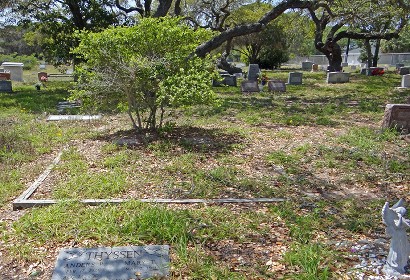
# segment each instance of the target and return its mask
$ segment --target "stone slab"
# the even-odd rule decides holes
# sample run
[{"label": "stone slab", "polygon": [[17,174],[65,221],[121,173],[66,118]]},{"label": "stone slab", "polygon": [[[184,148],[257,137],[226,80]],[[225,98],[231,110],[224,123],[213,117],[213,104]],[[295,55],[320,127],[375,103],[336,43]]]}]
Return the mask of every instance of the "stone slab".
[{"label": "stone slab", "polygon": [[221,74],[221,76],[222,80],[213,80],[213,86],[219,86],[223,85],[230,86],[237,86],[237,78],[235,75],[225,74]]},{"label": "stone slab", "polygon": [[145,279],[155,277],[168,277],[169,273],[169,245],[149,245],[147,246],[102,247],[96,248],[73,248],[61,250],[58,256],[51,280],[92,280],[96,279],[103,280],[114,280]]},{"label": "stone slab", "polygon": [[328,72],[327,75],[327,83],[345,83],[349,82],[350,77],[350,73],[342,72]]},{"label": "stone slab", "polygon": [[250,81],[257,81],[257,79],[260,73],[260,69],[258,64],[249,64],[247,78]]},{"label": "stone slab", "polygon": [[259,92],[260,90],[257,81],[250,81],[246,80],[241,82],[241,92],[245,93],[252,92]]},{"label": "stone slab", "polygon": [[268,89],[269,91],[278,92],[286,92],[286,86],[285,82],[277,80],[271,80],[269,81],[268,82]]},{"label": "stone slab", "polygon": [[11,93],[12,91],[12,82],[9,80],[0,80],[0,92],[4,92]]},{"label": "stone slab", "polygon": [[384,117],[383,119],[382,128],[386,129],[387,128],[395,128],[399,130],[405,130],[410,131],[410,104],[387,104],[385,108]]},{"label": "stone slab", "polygon": [[302,81],[303,73],[299,72],[290,72],[288,78],[288,84],[293,85],[301,85],[302,83]]},{"label": "stone slab", "polygon": [[63,120],[72,121],[84,121],[97,120],[102,118],[102,116],[100,115],[49,115],[47,119],[45,120],[50,121],[59,121]]}]

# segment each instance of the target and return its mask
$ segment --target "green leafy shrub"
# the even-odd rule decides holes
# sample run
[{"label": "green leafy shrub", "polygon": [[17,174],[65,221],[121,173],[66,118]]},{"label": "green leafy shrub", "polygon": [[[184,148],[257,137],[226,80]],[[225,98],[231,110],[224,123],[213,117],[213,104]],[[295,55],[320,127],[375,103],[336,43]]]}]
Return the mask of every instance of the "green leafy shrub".
[{"label": "green leafy shrub", "polygon": [[33,55],[27,56],[29,55],[19,55],[16,53],[7,55],[3,54],[0,54],[0,64],[4,62],[19,62],[24,64],[23,69],[26,70],[30,70],[37,66],[38,62],[37,58]]},{"label": "green leafy shrub", "polygon": [[216,96],[211,87],[211,81],[215,74],[213,61],[209,58],[202,59],[192,55],[196,47],[210,37],[213,33],[202,29],[194,30],[181,22],[181,18],[144,18],[137,26],[112,28],[99,33],[83,33],[79,35],[81,42],[75,53],[83,57],[86,63],[79,67],[79,88],[74,93],[73,98],[83,100],[84,105],[109,111],[127,111],[133,125],[137,130],[148,129],[156,129],[162,127],[164,112],[166,107],[186,106],[196,104],[210,104],[216,100]]}]

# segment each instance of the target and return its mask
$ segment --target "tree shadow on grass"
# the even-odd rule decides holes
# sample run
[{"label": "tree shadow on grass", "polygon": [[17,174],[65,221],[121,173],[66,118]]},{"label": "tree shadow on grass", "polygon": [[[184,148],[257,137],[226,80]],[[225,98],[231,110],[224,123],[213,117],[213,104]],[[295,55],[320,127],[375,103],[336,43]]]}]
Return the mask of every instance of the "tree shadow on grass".
[{"label": "tree shadow on grass", "polygon": [[221,129],[211,129],[183,126],[185,127],[177,127],[173,128],[168,131],[154,132],[145,132],[139,133],[134,130],[124,130],[111,134],[98,137],[97,139],[109,142],[132,149],[145,148],[153,144],[172,144],[170,145],[165,145],[164,149],[170,149],[172,153],[172,149],[181,148],[186,151],[210,154],[219,153],[227,153],[238,148],[239,145],[244,143],[244,138],[237,134],[230,134],[225,132]]}]

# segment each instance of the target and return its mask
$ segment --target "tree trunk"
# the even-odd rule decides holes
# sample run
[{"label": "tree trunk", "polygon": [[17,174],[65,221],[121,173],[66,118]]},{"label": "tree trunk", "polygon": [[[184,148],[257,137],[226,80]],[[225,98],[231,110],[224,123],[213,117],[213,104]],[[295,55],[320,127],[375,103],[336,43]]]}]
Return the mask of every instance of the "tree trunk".
[{"label": "tree trunk", "polygon": [[377,67],[378,63],[378,59],[380,47],[381,39],[377,39],[376,41],[375,48],[375,52],[373,58],[373,67]]},{"label": "tree trunk", "polygon": [[172,3],[172,0],[159,0],[159,4],[157,9],[153,16],[154,17],[162,17],[166,16],[168,12],[171,7]]},{"label": "tree trunk", "polygon": [[372,53],[371,48],[370,39],[366,39],[364,45],[366,50],[367,58],[367,76],[371,76],[371,72],[370,67],[372,67]]},{"label": "tree trunk", "polygon": [[230,74],[238,73],[242,73],[242,69],[238,67],[237,67],[233,64],[228,62],[227,59],[230,53],[231,49],[232,38],[231,40],[230,38],[227,42],[225,49],[225,51],[221,56],[219,60],[218,59],[217,67],[226,71]]}]

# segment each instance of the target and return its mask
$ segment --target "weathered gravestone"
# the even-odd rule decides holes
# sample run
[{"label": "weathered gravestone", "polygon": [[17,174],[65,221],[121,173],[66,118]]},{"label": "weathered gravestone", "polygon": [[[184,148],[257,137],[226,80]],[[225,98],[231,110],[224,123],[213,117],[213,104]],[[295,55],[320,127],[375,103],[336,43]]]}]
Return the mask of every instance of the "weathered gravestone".
[{"label": "weathered gravestone", "polygon": [[410,67],[400,67],[399,72],[400,75],[405,75],[410,74]]},{"label": "weathered gravestone", "polygon": [[299,72],[290,72],[288,78],[288,84],[293,85],[301,85],[302,83],[302,79],[303,73]]},{"label": "weathered gravestone", "polygon": [[395,128],[399,130],[405,130],[410,131],[410,104],[387,104],[385,108],[384,117],[383,119],[382,128]]},{"label": "weathered gravestone", "polygon": [[351,70],[356,70],[357,66],[356,68],[356,65],[352,65],[350,66]]},{"label": "weathered gravestone", "polygon": [[306,62],[302,62],[302,70],[306,71],[310,71],[312,69],[312,65],[315,63],[308,61],[304,61]]},{"label": "weathered gravestone", "polygon": [[350,74],[351,73],[341,72],[328,72],[327,75],[327,83],[344,83],[349,82]]},{"label": "weathered gravestone", "polygon": [[3,62],[1,66],[7,71],[10,72],[11,76],[11,80],[16,81],[23,81],[23,68],[24,64],[23,63],[13,62]]},{"label": "weathered gravestone", "polygon": [[0,92],[4,92],[11,93],[12,91],[12,82],[9,80],[0,80]]},{"label": "weathered gravestone", "polygon": [[247,77],[248,80],[251,81],[257,81],[258,77],[260,74],[260,69],[258,64],[249,64],[248,72]]},{"label": "weathered gravestone", "polygon": [[404,75],[402,76],[401,87],[404,88],[410,88],[410,74],[406,74],[408,75]]},{"label": "weathered gravestone", "polygon": [[241,82],[241,92],[246,93],[255,92],[259,92],[260,90],[257,81],[250,81],[246,80]]},{"label": "weathered gravestone", "polygon": [[237,78],[235,75],[225,74],[221,74],[222,80],[213,80],[213,86],[222,86],[220,85],[235,86],[236,88],[237,84]]},{"label": "weathered gravestone", "polygon": [[286,86],[285,82],[278,80],[272,80],[268,81],[268,87],[269,91],[271,91],[276,92],[274,91],[281,92],[286,92]]},{"label": "weathered gravestone", "polygon": [[348,63],[346,62],[342,62],[341,65],[343,67],[348,67]]},{"label": "weathered gravestone", "polygon": [[103,280],[110,280],[114,279],[119,280],[140,279],[144,279],[156,277],[168,277],[169,273],[169,245],[149,245],[147,246],[104,247],[96,248],[74,248],[61,250],[58,256],[51,280],[92,280],[96,279]]}]

